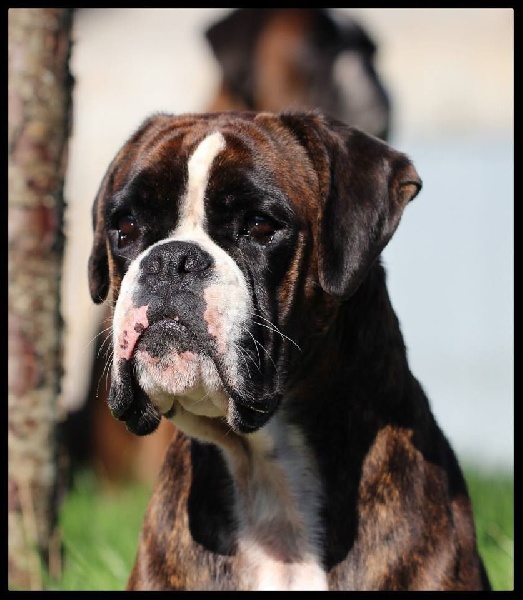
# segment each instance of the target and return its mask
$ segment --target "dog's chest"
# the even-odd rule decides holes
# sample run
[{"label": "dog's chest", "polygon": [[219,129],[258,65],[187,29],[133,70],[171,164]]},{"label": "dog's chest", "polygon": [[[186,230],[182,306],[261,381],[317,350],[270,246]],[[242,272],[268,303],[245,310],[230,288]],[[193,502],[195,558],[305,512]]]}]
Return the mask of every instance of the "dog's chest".
[{"label": "dog's chest", "polygon": [[310,590],[327,589],[326,575],[322,567],[321,554],[322,541],[319,513],[321,498],[321,486],[314,462],[299,432],[284,422],[281,417],[275,416],[263,430],[247,437],[247,442],[235,451],[225,453],[234,482],[235,490],[235,509],[238,526],[238,555],[243,575],[242,588],[252,590]]}]

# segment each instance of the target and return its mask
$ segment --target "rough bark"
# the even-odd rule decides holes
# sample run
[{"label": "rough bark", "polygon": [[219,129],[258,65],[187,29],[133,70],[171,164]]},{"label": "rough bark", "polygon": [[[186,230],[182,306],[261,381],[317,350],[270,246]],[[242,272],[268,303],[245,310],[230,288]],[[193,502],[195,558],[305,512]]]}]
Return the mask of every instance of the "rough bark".
[{"label": "rough bark", "polygon": [[8,380],[8,584],[10,589],[41,589],[41,565],[54,569],[60,553],[56,522],[57,500],[57,402],[61,373],[61,340],[62,330],[59,302],[63,239],[62,225],[64,206],[63,190],[70,122],[72,79],[68,68],[71,45],[72,9],[20,9],[8,11]]}]

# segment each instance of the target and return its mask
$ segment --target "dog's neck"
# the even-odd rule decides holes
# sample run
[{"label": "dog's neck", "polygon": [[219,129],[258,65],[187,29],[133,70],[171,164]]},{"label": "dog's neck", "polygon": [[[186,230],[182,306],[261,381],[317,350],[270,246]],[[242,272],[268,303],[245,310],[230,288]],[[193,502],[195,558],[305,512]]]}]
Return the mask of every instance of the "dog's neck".
[{"label": "dog's neck", "polygon": [[[308,589],[326,589],[325,565],[331,566],[346,552],[357,523],[346,507],[354,507],[357,491],[353,483],[358,481],[364,457],[382,423],[375,418],[367,397],[358,397],[361,378],[375,378],[382,388],[392,363],[401,359],[403,342],[398,326],[390,328],[390,319],[396,319],[388,298],[383,269],[377,264],[369,276],[382,280],[367,287],[365,281],[353,297],[342,307],[326,334],[331,337],[328,356],[323,355],[320,347],[311,350],[303,359],[310,363],[303,371],[310,374],[300,386],[287,391],[279,410],[261,430],[247,435],[236,435],[223,422],[179,411],[177,423],[185,432],[219,447],[224,457],[233,483],[235,535],[230,531],[245,577],[243,589],[295,589],[296,582]],[[381,359],[378,369],[370,373],[366,355],[376,351],[377,345]],[[404,382],[397,378],[391,382],[390,397],[383,401],[395,401]],[[343,382],[329,375],[333,361],[337,362],[335,372],[342,373]],[[371,323],[353,319],[352,312],[358,315],[367,314]],[[367,311],[352,310],[353,303],[365,303]],[[398,371],[396,364],[392,369],[396,374],[408,368],[405,362]],[[340,523],[339,514],[345,515]],[[369,421],[362,427],[363,419]]]},{"label": "dog's neck", "polygon": [[[185,433],[201,441],[210,442],[219,448],[227,466],[227,470],[233,483],[232,488],[233,498],[220,495],[212,506],[212,515],[192,514],[191,521],[203,538],[200,542],[211,547],[233,550],[241,564],[240,572],[245,575],[240,589],[259,590],[325,590],[327,585],[320,548],[324,545],[321,520],[322,484],[316,461],[299,428],[290,424],[283,406],[261,430],[246,435],[236,434],[221,420],[194,415],[180,407],[176,415],[176,424]],[[209,536],[208,518],[214,523],[218,537]],[[231,516],[235,526],[224,526]]]},{"label": "dog's neck", "polygon": [[[386,283],[386,273],[380,262],[376,262],[360,286],[350,298],[341,302],[331,310],[334,316],[319,337],[307,334],[311,343],[299,343],[304,350],[300,355],[293,347],[297,368],[290,367],[289,374],[291,397],[295,396],[301,405],[303,396],[328,398],[339,396],[341,391],[347,397],[348,390],[357,386],[359,381],[375,380],[382,387],[388,372],[394,372],[395,380],[390,382],[391,394],[397,398],[401,396],[398,389],[410,378],[409,368],[405,357],[405,347],[398,320],[390,301]],[[332,404],[324,402],[316,402],[310,407],[325,413]],[[343,413],[354,411],[356,398],[351,398],[350,402],[344,402]],[[297,329],[305,329],[306,324],[298,323]],[[336,414],[340,414],[341,407],[336,407]],[[303,424],[301,417],[296,417],[299,423]]]}]

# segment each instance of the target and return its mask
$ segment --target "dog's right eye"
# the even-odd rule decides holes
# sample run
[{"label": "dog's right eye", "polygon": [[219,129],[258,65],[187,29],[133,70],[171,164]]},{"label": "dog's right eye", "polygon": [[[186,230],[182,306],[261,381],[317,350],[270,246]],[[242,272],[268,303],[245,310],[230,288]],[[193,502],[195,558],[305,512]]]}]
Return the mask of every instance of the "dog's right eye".
[{"label": "dog's right eye", "polygon": [[137,222],[135,218],[131,215],[124,215],[119,218],[117,223],[118,237],[118,248],[124,248],[129,244],[137,239],[139,234],[139,230]]},{"label": "dog's right eye", "polygon": [[276,231],[277,227],[273,220],[262,215],[254,215],[248,219],[244,227],[240,233],[243,236],[254,240],[263,245],[269,244],[272,240]]}]

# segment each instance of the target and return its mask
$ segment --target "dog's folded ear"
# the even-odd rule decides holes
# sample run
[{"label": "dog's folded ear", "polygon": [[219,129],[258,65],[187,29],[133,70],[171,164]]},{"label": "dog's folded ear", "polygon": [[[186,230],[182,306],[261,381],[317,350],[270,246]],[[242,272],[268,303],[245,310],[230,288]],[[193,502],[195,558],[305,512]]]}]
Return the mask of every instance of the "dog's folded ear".
[{"label": "dog's folded ear", "polygon": [[416,196],[421,188],[421,181],[413,165],[406,155],[396,151],[383,142],[360,131],[339,125],[334,127],[336,138],[330,147],[331,167],[331,183],[320,222],[319,273],[321,286],[328,292],[339,297],[347,298],[356,290],[371,265],[390,240],[398,225],[405,206]]},{"label": "dog's folded ear", "polygon": [[103,204],[102,199],[105,194],[106,182],[107,176],[106,176],[95,199],[92,210],[92,216],[94,236],[92,248],[88,263],[88,274],[89,288],[92,300],[98,304],[102,303],[107,297],[109,289],[109,268],[106,244],[106,238],[104,217],[102,212]]},{"label": "dog's folded ear", "polygon": [[404,154],[395,150],[383,141],[333,119],[325,118],[318,113],[312,113],[310,121],[295,120],[290,114],[284,117],[307,148],[319,172],[329,172],[329,181],[325,183],[323,204],[319,218],[319,240],[318,265],[320,284],[325,291],[335,296],[346,299],[354,293],[372,264],[390,240],[397,227],[406,204],[416,196],[421,189],[422,183],[410,159]]}]

